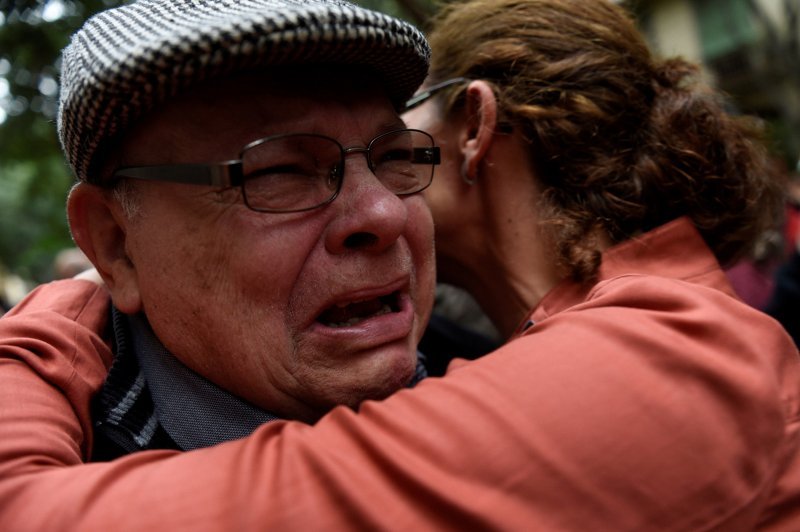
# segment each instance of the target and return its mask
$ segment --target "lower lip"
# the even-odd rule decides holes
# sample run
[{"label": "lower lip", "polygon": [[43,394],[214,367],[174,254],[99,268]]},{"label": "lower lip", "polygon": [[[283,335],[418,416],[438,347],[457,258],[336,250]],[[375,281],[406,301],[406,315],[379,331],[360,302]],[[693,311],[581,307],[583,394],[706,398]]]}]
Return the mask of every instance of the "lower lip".
[{"label": "lower lip", "polygon": [[356,324],[342,327],[329,327],[317,322],[312,325],[311,332],[315,335],[321,336],[323,341],[340,343],[346,342],[356,349],[368,348],[406,338],[410,335],[413,329],[414,317],[414,310],[412,302],[408,294],[398,296],[398,303],[399,311],[386,314],[366,319]]}]

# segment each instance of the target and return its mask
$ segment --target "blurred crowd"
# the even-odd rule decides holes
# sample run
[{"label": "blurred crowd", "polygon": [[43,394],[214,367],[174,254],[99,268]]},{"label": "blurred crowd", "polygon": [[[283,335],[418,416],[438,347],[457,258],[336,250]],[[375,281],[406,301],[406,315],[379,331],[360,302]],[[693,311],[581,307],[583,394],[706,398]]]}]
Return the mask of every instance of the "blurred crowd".
[{"label": "blurred crowd", "polygon": [[[70,278],[91,267],[91,263],[81,250],[75,247],[60,250],[55,256],[52,263],[51,279],[56,280]],[[0,316],[8,310],[25,296],[34,284],[15,274],[8,271],[0,264]]]}]

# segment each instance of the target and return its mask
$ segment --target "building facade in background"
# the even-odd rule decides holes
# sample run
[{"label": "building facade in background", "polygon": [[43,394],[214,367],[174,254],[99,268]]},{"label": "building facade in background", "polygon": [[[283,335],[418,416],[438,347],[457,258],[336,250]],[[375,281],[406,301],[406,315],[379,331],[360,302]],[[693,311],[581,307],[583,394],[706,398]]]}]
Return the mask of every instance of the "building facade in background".
[{"label": "building facade in background", "polygon": [[637,16],[654,49],[664,56],[680,55],[690,60],[702,62],[706,73],[714,84],[730,95],[734,104],[744,113],[756,114],[769,122],[775,150],[786,161],[788,168],[795,171],[800,151],[800,0],[635,0],[627,4]]}]

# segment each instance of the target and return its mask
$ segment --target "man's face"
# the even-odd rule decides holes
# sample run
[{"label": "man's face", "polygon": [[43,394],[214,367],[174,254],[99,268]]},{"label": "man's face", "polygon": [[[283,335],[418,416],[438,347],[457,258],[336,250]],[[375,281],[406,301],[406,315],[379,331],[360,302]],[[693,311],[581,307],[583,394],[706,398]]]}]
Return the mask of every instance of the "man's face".
[{"label": "man's face", "polygon": [[[261,407],[286,417],[312,421],[337,404],[356,405],[366,398],[383,398],[406,384],[415,371],[417,343],[428,320],[434,289],[433,230],[431,217],[421,194],[399,197],[387,190],[371,172],[362,153],[348,155],[341,193],[331,204],[305,213],[256,213],[245,206],[239,190],[156,182],[135,181],[139,213],[123,223],[126,250],[139,303],[123,311],[144,310],[157,336],[176,357],[206,378]],[[122,148],[124,165],[218,162],[238,158],[242,146],[255,139],[281,133],[317,133],[337,139],[344,147],[365,146],[378,134],[404,127],[382,90],[365,78],[323,75],[313,77],[284,74],[280,82],[253,75],[203,87],[162,108],[137,126]],[[349,82],[331,81],[347,77]]]}]

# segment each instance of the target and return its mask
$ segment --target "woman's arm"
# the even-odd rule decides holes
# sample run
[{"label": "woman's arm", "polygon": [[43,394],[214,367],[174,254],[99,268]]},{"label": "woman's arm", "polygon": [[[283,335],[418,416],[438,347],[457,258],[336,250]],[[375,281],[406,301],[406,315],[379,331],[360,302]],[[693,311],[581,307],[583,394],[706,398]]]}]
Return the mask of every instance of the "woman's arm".
[{"label": "woman's arm", "polygon": [[[353,529],[542,529],[675,530],[753,526],[775,479],[775,457],[785,451],[783,413],[775,382],[797,377],[797,367],[779,367],[759,352],[786,350],[765,333],[748,340],[727,340],[723,330],[712,344],[695,336],[693,317],[677,347],[671,335],[683,317],[703,316],[715,309],[694,307],[664,314],[625,310],[628,301],[617,300],[550,319],[498,351],[382,401],[364,403],[359,413],[338,407],[314,426],[293,422],[270,422],[248,438],[190,452],[146,451],[107,463],[87,463],[91,432],[89,400],[100,385],[111,356],[100,334],[105,313],[102,292],[76,280],[44,287],[0,324],[0,526],[4,530],[140,530]],[[636,289],[635,298],[659,297],[663,289],[648,294]],[[40,310],[46,306],[69,307],[69,311]]]}]

